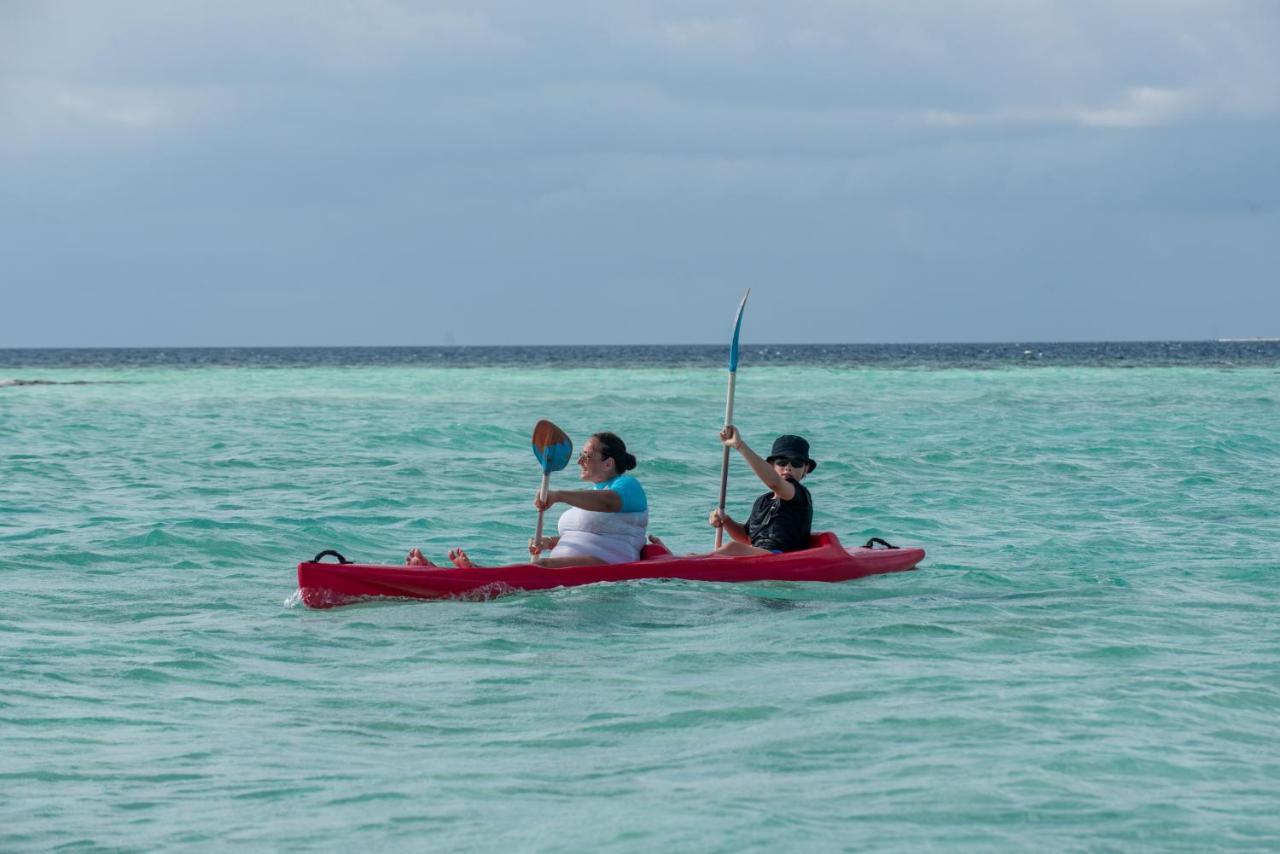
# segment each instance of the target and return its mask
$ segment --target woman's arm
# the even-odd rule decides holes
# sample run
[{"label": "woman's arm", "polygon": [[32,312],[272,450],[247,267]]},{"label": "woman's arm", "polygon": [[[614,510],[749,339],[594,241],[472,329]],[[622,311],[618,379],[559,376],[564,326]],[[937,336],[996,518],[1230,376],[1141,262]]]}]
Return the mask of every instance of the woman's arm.
[{"label": "woman's arm", "polygon": [[616,491],[609,489],[599,490],[553,490],[548,492],[545,504],[539,496],[535,496],[534,506],[543,511],[556,503],[565,503],[584,510],[599,512],[620,512],[622,505],[622,499]]},{"label": "woman's arm", "polygon": [[746,460],[762,483],[779,499],[789,501],[795,497],[795,486],[779,474],[773,465],[754,452],[742,439],[735,426],[729,425],[721,433],[721,438],[724,444],[739,451],[740,455]]}]

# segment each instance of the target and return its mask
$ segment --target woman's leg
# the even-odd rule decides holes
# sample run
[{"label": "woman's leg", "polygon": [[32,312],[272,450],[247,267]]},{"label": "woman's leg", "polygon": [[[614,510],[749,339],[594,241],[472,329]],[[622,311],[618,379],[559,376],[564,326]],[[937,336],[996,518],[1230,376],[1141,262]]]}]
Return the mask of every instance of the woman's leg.
[{"label": "woman's leg", "polygon": [[550,568],[557,568],[575,566],[598,565],[605,565],[607,562],[590,555],[582,555],[580,556],[569,556],[556,558],[552,557],[545,558],[534,561],[537,565]]},{"label": "woman's leg", "polygon": [[[584,555],[580,556],[569,556],[557,558],[545,558],[533,562],[537,565],[550,568],[557,568],[573,566],[602,565],[607,562],[593,556]],[[474,563],[462,548],[449,550],[448,556],[450,561],[458,568],[481,568]]]},{"label": "woman's leg", "polygon": [[405,563],[410,566],[436,566],[422,552],[420,548],[414,547],[408,554]]}]

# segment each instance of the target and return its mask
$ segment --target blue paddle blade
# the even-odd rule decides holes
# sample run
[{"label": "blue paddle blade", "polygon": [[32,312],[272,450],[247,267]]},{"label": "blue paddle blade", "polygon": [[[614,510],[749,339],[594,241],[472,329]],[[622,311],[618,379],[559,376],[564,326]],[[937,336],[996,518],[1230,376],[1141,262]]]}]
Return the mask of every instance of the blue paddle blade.
[{"label": "blue paddle blade", "polygon": [[535,425],[532,440],[532,449],[545,475],[564,469],[568,464],[572,456],[572,442],[564,431],[549,421],[541,420]]},{"label": "blue paddle blade", "polygon": [[731,373],[736,371],[738,363],[739,335],[745,305],[750,293],[750,288],[748,288],[742,299],[737,312],[730,351],[728,368]]}]

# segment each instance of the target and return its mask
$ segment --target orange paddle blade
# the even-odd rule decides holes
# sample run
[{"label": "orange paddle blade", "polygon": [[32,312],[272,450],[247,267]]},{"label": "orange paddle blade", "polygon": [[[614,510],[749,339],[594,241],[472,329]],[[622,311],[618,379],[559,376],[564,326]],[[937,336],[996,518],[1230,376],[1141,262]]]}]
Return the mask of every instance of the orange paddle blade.
[{"label": "orange paddle blade", "polygon": [[564,431],[550,421],[540,419],[535,426],[532,437],[532,446],[534,454],[540,464],[544,475],[566,468],[572,455],[572,442]]}]

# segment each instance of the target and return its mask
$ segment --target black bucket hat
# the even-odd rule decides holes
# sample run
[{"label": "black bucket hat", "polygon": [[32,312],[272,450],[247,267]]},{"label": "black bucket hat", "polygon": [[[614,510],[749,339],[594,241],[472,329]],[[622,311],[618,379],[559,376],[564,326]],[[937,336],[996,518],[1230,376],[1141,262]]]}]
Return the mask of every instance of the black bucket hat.
[{"label": "black bucket hat", "polygon": [[774,442],[767,461],[771,463],[778,457],[787,457],[793,460],[803,460],[807,461],[809,471],[816,469],[817,462],[809,457],[809,443],[803,438],[796,435],[787,434],[778,437]]}]

